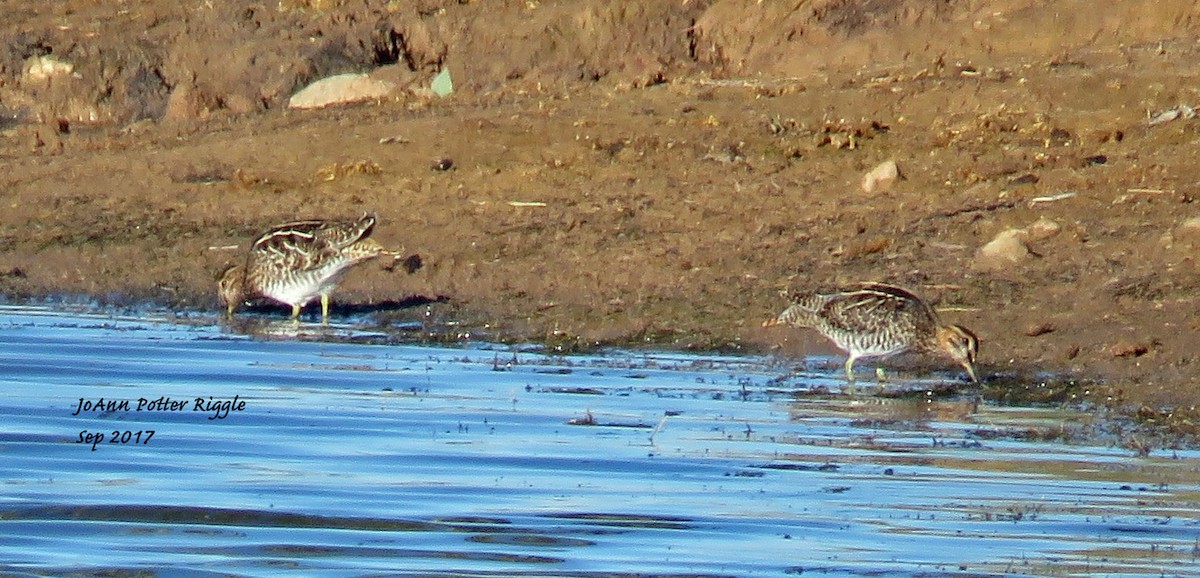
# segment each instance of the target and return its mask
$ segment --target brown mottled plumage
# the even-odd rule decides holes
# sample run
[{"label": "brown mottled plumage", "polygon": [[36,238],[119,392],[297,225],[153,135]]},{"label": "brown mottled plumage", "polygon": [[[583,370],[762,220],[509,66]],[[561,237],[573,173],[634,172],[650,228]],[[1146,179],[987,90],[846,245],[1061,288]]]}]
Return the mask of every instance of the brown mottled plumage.
[{"label": "brown mottled plumage", "polygon": [[297,319],[302,307],[318,296],[322,302],[322,322],[327,322],[330,294],[344,275],[351,267],[380,255],[392,253],[370,238],[376,219],[372,213],[354,221],[331,221],[315,220],[287,223],[272,228],[255,241],[248,253],[245,262],[228,267],[218,279],[218,294],[230,317],[246,297],[263,296],[292,306],[292,318]]},{"label": "brown mottled plumage", "polygon": [[858,358],[886,357],[906,351],[945,354],[963,366],[973,381],[977,381],[975,369],[978,341],[974,334],[965,328],[955,325],[943,325],[934,311],[917,296],[903,288],[880,283],[863,283],[829,293],[796,293],[791,296],[792,304],[776,317],[763,323],[764,328],[783,324],[814,329],[850,354],[845,366],[848,382],[853,386],[853,365]]}]

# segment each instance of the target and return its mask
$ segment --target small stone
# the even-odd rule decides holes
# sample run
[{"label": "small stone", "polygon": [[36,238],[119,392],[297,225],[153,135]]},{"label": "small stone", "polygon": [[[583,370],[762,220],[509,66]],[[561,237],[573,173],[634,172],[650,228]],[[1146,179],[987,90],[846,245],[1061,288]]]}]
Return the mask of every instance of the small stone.
[{"label": "small stone", "polygon": [[402,264],[406,273],[411,274],[415,273],[423,267],[423,258],[418,254],[415,253],[403,259]]},{"label": "small stone", "polygon": [[1027,234],[1027,238],[1032,241],[1038,241],[1050,238],[1058,234],[1062,228],[1060,224],[1053,220],[1042,216],[1042,218],[1025,228]]},{"label": "small stone", "polygon": [[864,193],[873,193],[878,192],[883,193],[889,191],[900,176],[897,164],[894,160],[888,160],[878,165],[864,175],[861,186]]},{"label": "small stone", "polygon": [[1068,361],[1073,360],[1079,355],[1081,351],[1081,347],[1077,344],[1072,344],[1065,350],[1063,354],[1063,358]]},{"label": "small stone", "polygon": [[69,76],[74,73],[74,66],[70,63],[48,55],[27,58],[23,68],[22,80],[27,83],[46,84],[55,78]]},{"label": "small stone", "polygon": [[60,134],[60,130],[55,122],[39,124],[33,131],[32,137],[32,150],[45,154],[57,155],[62,153],[64,149],[64,144]]},{"label": "small stone", "polygon": [[847,149],[851,150],[855,149],[853,137],[847,134],[841,133],[832,133],[825,138],[825,142],[834,149]]},{"label": "small stone", "polygon": [[1175,233],[1175,237],[1181,239],[1200,239],[1200,217],[1192,217],[1184,221],[1176,227]]},{"label": "small stone", "polygon": [[1150,344],[1143,342],[1136,342],[1125,340],[1121,340],[1109,347],[1109,352],[1112,356],[1124,358],[1135,357],[1139,357],[1149,352],[1150,348]]},{"label": "small stone", "polygon": [[289,100],[288,108],[307,109],[326,107],[325,106],[385,98],[391,95],[396,88],[393,83],[372,78],[365,74],[342,74],[325,78],[312,83],[294,94]]},{"label": "small stone", "polygon": [[208,110],[202,99],[190,84],[180,83],[170,93],[164,114],[164,120],[181,120],[200,118]]},{"label": "small stone", "polygon": [[1030,184],[1035,184],[1040,181],[1039,177],[1031,173],[1027,173],[1013,178],[1008,181],[1008,186],[1014,186]]},{"label": "small stone", "polygon": [[235,114],[249,114],[258,110],[258,105],[251,99],[244,95],[234,94],[229,94],[223,100],[223,104],[224,108]]},{"label": "small stone", "polygon": [[1054,332],[1057,328],[1053,323],[1047,322],[1043,322],[1041,323],[1036,323],[1029,326],[1025,329],[1025,336],[1034,337]]},{"label": "small stone", "polygon": [[1027,234],[1024,229],[1008,229],[1003,231],[977,251],[975,264],[981,268],[996,269],[1022,262],[1032,255],[1025,242]]},{"label": "small stone", "polygon": [[431,91],[439,97],[445,97],[450,95],[453,91],[453,85],[449,69],[444,67],[433,80],[431,84]]}]

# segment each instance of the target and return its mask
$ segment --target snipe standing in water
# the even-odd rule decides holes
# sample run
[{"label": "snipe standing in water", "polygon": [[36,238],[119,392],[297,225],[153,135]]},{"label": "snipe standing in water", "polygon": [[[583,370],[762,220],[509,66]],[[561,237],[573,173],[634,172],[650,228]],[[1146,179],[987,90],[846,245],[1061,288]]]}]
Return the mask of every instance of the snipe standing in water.
[{"label": "snipe standing in water", "polygon": [[975,369],[979,341],[972,332],[958,325],[943,325],[934,310],[907,289],[880,283],[863,283],[828,293],[796,293],[791,295],[792,304],[776,317],[763,323],[764,328],[783,324],[814,329],[850,354],[844,366],[851,391],[854,385],[853,365],[858,358],[887,357],[906,351],[925,353],[940,353],[948,356],[964,367],[972,381],[978,382]]},{"label": "snipe standing in water", "polygon": [[263,296],[292,306],[292,320],[298,319],[302,307],[319,296],[321,302],[323,323],[327,322],[331,292],[351,267],[381,255],[397,255],[370,238],[376,219],[374,214],[367,214],[355,221],[308,220],[282,224],[266,232],[254,242],[243,264],[236,264],[226,269],[218,279],[218,295],[229,317],[247,297]]}]

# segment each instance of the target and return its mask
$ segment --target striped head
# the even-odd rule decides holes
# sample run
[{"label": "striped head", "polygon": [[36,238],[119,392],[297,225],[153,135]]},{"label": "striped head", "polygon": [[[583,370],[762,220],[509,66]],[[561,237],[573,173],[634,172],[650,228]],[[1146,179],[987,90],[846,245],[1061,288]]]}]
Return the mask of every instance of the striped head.
[{"label": "striped head", "polygon": [[217,279],[218,296],[219,300],[226,310],[226,315],[231,317],[237,308],[245,299],[245,267],[241,264],[236,264],[228,267],[220,273]]},{"label": "striped head", "polygon": [[938,328],[936,336],[938,348],[965,368],[973,382],[978,382],[975,366],[978,350],[978,339],[972,332],[962,326],[951,325]]}]

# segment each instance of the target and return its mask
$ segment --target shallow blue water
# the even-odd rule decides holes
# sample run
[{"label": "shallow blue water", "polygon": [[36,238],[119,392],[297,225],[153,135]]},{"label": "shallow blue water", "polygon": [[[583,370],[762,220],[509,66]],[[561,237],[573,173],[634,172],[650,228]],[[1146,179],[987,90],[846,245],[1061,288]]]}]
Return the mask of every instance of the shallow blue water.
[{"label": "shallow blue water", "polygon": [[[167,576],[563,576],[1020,575],[1200,575],[1200,453],[1180,451],[1142,459],[1121,448],[1022,441],[1012,433],[1081,421],[1066,411],[984,407],[978,412],[955,412],[956,405],[888,405],[836,396],[792,396],[792,390],[839,385],[835,375],[805,374],[779,382],[781,369],[768,359],[658,353],[560,357],[483,345],[454,348],[361,345],[318,340],[324,330],[341,337],[357,335],[353,328],[302,328],[299,335],[251,339],[213,326],[10,307],[0,313],[0,572],[32,575],[142,571]],[[129,409],[79,411],[80,401],[129,402]],[[178,400],[181,408],[136,411],[138,400]],[[225,411],[195,406],[211,401],[242,403]],[[88,434],[104,434],[101,442],[79,441]]]}]

